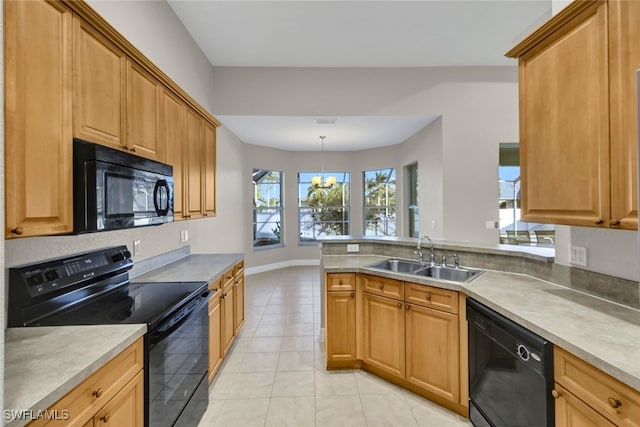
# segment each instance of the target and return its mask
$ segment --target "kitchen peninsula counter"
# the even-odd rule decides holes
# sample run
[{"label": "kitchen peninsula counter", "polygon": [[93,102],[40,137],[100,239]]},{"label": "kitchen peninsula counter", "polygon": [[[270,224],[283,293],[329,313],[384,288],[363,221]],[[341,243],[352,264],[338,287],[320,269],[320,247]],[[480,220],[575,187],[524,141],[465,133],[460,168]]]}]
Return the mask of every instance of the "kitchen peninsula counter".
[{"label": "kitchen peninsula counter", "polygon": [[[127,325],[94,325],[8,328],[5,332],[4,410],[33,411],[34,415],[39,411],[44,411],[143,335],[147,328],[145,324],[131,324]],[[11,414],[4,413],[5,426],[17,426],[27,424],[32,419],[18,419],[10,420]]]},{"label": "kitchen peninsula counter", "polygon": [[459,291],[488,306],[499,313],[581,358],[617,379],[640,391],[640,311],[596,297],[544,280],[524,274],[488,270],[467,284],[439,281],[423,277],[371,268],[366,266],[394,256],[389,253],[384,255],[367,254],[363,255],[322,255],[322,270],[327,273],[353,272],[370,274]]}]

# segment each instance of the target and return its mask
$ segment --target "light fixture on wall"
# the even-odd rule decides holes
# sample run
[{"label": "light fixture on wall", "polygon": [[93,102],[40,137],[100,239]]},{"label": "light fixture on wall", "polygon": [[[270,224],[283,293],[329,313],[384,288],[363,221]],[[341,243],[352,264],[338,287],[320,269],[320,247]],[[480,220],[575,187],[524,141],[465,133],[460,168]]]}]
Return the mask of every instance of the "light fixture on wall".
[{"label": "light fixture on wall", "polygon": [[310,180],[314,188],[323,189],[331,189],[336,183],[336,176],[330,176],[325,179],[324,156],[324,140],[327,136],[319,136],[321,140],[322,148],[322,170],[321,175],[315,176]]}]

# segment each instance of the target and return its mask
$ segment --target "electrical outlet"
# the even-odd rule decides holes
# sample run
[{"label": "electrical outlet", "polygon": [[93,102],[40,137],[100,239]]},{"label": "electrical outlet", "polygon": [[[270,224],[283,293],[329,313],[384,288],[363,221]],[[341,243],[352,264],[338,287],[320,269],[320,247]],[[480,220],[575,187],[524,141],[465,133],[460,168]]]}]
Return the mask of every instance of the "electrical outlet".
[{"label": "electrical outlet", "polygon": [[569,259],[571,264],[586,267],[587,265],[587,248],[573,245],[569,245]]},{"label": "electrical outlet", "polygon": [[141,251],[141,240],[139,239],[135,240],[134,239],[133,246],[133,256],[140,255]]},{"label": "electrical outlet", "polygon": [[181,230],[180,233],[180,242],[183,243],[188,242],[189,238],[188,230]]},{"label": "electrical outlet", "polygon": [[347,244],[347,252],[350,253],[354,253],[359,252],[359,244]]},{"label": "electrical outlet", "polygon": [[499,224],[497,221],[491,220],[489,221],[485,221],[485,228],[489,230],[490,229],[495,229],[499,228]]}]

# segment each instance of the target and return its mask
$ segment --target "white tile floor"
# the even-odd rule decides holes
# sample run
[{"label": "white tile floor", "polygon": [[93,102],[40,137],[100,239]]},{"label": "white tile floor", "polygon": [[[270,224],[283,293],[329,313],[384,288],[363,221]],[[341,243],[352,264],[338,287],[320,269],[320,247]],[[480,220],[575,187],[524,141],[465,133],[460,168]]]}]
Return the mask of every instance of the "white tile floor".
[{"label": "white tile floor", "polygon": [[448,427],[467,427],[471,425],[467,420],[425,399],[363,371],[325,371],[322,344],[319,340],[320,326],[320,272],[318,267],[299,267],[247,276],[245,280],[245,323],[230,352],[210,388],[210,401],[208,409],[200,423],[200,427],[266,426],[321,427],[339,426]]}]

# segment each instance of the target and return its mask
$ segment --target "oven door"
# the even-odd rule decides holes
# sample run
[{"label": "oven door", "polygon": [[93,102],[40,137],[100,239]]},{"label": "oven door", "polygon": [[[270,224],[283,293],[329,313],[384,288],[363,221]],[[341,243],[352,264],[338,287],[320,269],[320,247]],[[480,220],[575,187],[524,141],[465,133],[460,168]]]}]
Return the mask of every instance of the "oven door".
[{"label": "oven door", "polygon": [[207,372],[208,368],[208,306],[209,292],[207,291],[193,300],[158,327],[147,334],[148,363],[146,367],[148,375],[146,391],[145,418],[146,425],[154,427],[185,426],[196,426],[207,408],[208,402]]},{"label": "oven door", "polygon": [[146,171],[124,167],[96,161],[96,230],[104,230],[126,228],[169,222],[173,220],[173,178]]}]

